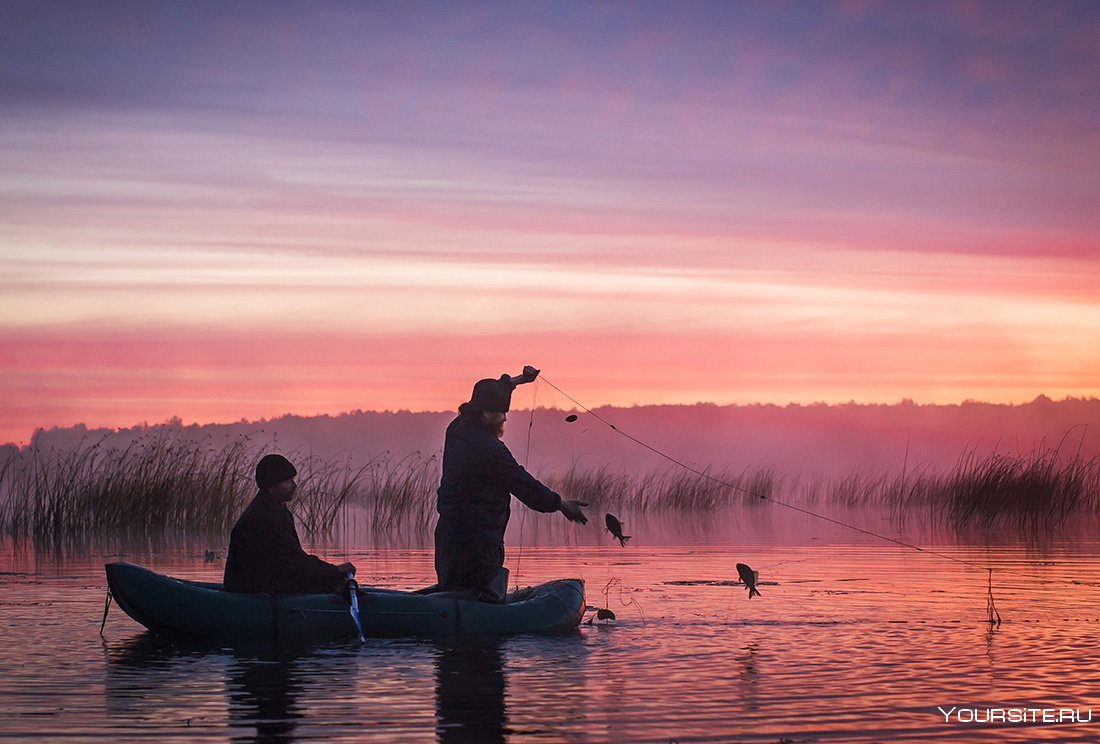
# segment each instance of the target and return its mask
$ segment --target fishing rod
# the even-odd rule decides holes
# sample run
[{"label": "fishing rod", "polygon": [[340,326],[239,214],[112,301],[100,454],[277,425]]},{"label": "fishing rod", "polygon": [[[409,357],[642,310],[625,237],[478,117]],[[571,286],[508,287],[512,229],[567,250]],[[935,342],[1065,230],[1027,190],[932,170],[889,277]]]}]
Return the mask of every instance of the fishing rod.
[{"label": "fishing rod", "polygon": [[[988,565],[963,559],[938,551],[926,548],[829,517],[825,515],[775,498],[769,495],[751,490],[727,481],[695,468],[624,431],[589,408],[552,383],[545,375],[540,375],[540,379],[579,408],[620,435],[668,461],[698,476],[720,485],[801,513],[902,547],[957,563],[972,569],[990,573],[990,587],[993,567]],[[1041,583],[1059,583],[1075,586],[1100,587],[1100,583],[1065,579],[1057,580],[1021,571],[1000,567],[995,570],[1012,575],[1039,581]]]},{"label": "fishing rod", "polygon": [[360,642],[365,644],[365,639],[363,634],[360,617],[358,602],[358,586],[357,582],[354,578],[354,572],[349,570],[346,574],[347,586],[349,594],[349,610],[357,631]]}]

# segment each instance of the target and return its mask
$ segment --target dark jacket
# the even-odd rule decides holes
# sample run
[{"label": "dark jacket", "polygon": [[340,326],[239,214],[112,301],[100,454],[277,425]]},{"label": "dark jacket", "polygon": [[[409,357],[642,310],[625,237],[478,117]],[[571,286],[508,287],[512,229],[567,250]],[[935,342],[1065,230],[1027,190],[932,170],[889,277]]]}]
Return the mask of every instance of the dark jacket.
[{"label": "dark jacket", "polygon": [[335,566],[305,552],[301,546],[291,513],[284,502],[264,492],[260,492],[241,515],[232,531],[224,575],[224,590],[235,592],[279,594],[284,593],[325,593],[338,591],[344,586],[344,578]]},{"label": "dark jacket", "polygon": [[531,509],[547,513],[557,511],[561,503],[560,497],[532,476],[516,462],[507,448],[494,433],[475,420],[460,415],[448,426],[444,449],[441,484],[437,492],[437,508],[439,519],[435,534],[435,563],[439,588],[445,590],[481,589],[488,586],[504,563],[504,536],[510,514],[510,495],[514,495]]}]

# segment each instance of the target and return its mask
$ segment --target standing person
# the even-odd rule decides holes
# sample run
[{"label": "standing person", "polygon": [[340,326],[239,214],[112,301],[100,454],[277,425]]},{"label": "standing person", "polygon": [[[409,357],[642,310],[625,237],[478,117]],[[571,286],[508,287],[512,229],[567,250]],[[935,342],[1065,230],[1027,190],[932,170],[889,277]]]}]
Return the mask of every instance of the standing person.
[{"label": "standing person", "polygon": [[267,454],[256,465],[256,481],[260,491],[242,514],[233,528],[225,567],[223,589],[233,592],[278,594],[287,593],[322,593],[337,592],[345,588],[347,571],[354,573],[355,568],[350,562],[336,566],[305,552],[301,546],[291,513],[286,504],[292,500],[297,488],[295,480],[298,471],[283,455]]},{"label": "standing person", "polygon": [[501,440],[513,390],[519,384],[532,382],[540,371],[528,365],[521,376],[481,380],[476,383],[470,401],[459,406],[459,414],[447,427],[442,466],[442,480],[437,492],[438,523],[435,532],[435,563],[439,591],[460,592],[484,601],[504,602],[508,574],[504,568],[504,536],[510,513],[510,495],[514,495],[527,506],[537,511],[547,513],[560,511],[569,521],[585,524],[587,519],[580,507],[588,505],[574,500],[565,500],[532,476],[518,464]]}]

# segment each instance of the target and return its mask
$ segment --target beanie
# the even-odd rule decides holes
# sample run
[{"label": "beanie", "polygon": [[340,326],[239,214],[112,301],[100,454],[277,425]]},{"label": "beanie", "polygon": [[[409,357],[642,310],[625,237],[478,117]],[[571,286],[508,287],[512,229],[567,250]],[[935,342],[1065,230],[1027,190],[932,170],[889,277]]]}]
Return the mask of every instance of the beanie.
[{"label": "beanie", "polygon": [[286,457],[276,454],[268,454],[263,457],[256,466],[256,482],[261,489],[267,489],[283,481],[293,478],[297,475],[297,471]]},{"label": "beanie", "polygon": [[498,379],[487,379],[479,380],[474,386],[470,402],[464,405],[469,409],[477,411],[506,413],[509,411],[511,395],[514,387],[508,375],[503,375]]}]

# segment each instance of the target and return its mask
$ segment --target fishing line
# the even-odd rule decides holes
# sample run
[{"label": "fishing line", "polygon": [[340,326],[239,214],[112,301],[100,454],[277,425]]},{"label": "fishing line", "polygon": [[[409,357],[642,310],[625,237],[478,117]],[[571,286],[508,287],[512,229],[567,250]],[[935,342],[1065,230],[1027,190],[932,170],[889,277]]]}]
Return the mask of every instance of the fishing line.
[{"label": "fishing line", "polygon": [[102,638],[104,635],[104,630],[113,596],[109,588],[106,593],[103,617],[101,622],[100,635]]},{"label": "fishing line", "polygon": [[[532,390],[532,399],[527,434],[526,451],[524,461],[524,468],[527,469],[529,464],[534,418],[534,413],[537,402],[538,388],[539,381],[536,376]],[[520,568],[522,559],[524,540],[524,530],[527,513],[527,509],[523,509],[521,513],[520,525],[519,546],[516,563],[515,590],[519,589]]]},{"label": "fishing line", "polygon": [[[933,556],[965,566],[972,569],[990,573],[990,583],[989,596],[992,597],[991,576],[994,567],[960,558],[941,552],[913,544],[853,525],[740,486],[729,482],[693,467],[633,436],[614,425],[560,389],[544,376],[539,376],[547,384],[578,407],[614,431],[664,459],[700,477],[715,483],[801,513],[902,547]],[[1061,583],[1074,586],[1100,587],[1100,583],[1063,579],[1054,579],[998,566],[997,570],[1003,573],[1039,581],[1041,583]]]},{"label": "fishing line", "polygon": [[624,600],[623,597],[624,588],[623,583],[617,576],[609,579],[603,590],[605,608],[609,609],[609,594],[612,587],[617,587],[619,591],[619,599],[620,603],[623,607],[634,606],[638,611],[642,620],[643,628],[646,624],[645,616],[640,603],[636,598],[632,597]]},{"label": "fishing line", "polygon": [[993,569],[989,569],[988,579],[987,602],[987,623],[992,627],[995,625],[999,627],[1002,621],[995,605],[992,587],[992,577]]}]

